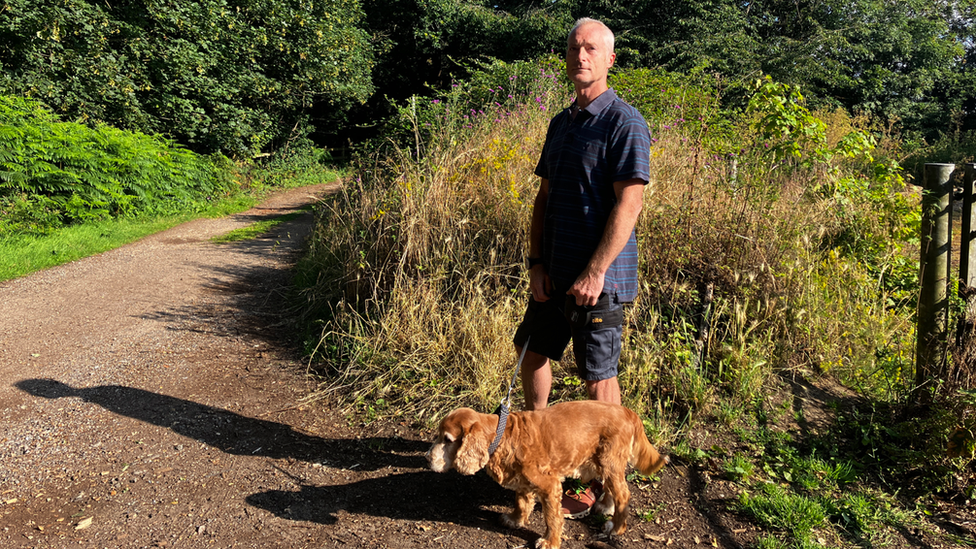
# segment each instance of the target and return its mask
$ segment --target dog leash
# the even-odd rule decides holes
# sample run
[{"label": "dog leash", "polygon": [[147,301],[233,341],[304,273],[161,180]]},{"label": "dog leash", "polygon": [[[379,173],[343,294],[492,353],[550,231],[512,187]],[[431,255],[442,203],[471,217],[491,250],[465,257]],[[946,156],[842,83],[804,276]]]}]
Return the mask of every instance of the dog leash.
[{"label": "dog leash", "polygon": [[523,361],[526,354],[531,336],[528,336],[524,345],[511,380],[506,397],[501,402],[497,411],[499,419],[495,437],[488,449],[489,457],[493,454],[499,445],[503,436],[506,426],[511,404],[511,395]]}]

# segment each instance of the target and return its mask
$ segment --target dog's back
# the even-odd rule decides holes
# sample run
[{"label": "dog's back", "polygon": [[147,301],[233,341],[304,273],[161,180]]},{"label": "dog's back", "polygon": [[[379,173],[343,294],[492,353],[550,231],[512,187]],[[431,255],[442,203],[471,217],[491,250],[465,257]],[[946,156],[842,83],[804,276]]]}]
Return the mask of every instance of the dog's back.
[{"label": "dog's back", "polygon": [[613,449],[644,474],[651,474],[661,469],[667,462],[667,458],[660,455],[647,439],[641,420],[636,413],[622,406],[594,400],[584,400],[558,403],[538,412],[523,412],[527,423],[538,430],[538,441],[547,447],[552,466],[566,475],[588,477],[585,470],[596,465],[593,460],[599,453]]}]

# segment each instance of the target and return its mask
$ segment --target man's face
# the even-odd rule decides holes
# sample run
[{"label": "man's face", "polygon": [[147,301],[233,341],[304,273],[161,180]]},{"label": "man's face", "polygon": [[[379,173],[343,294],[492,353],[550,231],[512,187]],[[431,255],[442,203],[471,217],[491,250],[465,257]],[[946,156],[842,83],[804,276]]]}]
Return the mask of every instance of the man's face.
[{"label": "man's face", "polygon": [[580,26],[569,38],[566,57],[567,73],[571,81],[578,87],[586,87],[594,83],[606,80],[609,70],[615,59],[615,54],[609,50],[605,36],[605,31],[601,26],[594,24]]}]

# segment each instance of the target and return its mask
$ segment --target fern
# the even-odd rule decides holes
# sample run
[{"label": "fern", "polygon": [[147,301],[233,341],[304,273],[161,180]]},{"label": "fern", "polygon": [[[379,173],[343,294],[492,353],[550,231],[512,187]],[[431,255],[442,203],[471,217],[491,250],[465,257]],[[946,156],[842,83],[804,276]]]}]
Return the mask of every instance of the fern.
[{"label": "fern", "polygon": [[216,195],[225,194],[232,190],[233,182],[216,167],[221,157],[208,158],[188,151],[168,139],[99,125],[93,128],[77,123],[61,121],[34,100],[0,95],[0,210],[5,218],[0,221],[0,233],[19,230],[36,231],[68,223],[115,217],[177,212],[184,209],[197,209]]}]

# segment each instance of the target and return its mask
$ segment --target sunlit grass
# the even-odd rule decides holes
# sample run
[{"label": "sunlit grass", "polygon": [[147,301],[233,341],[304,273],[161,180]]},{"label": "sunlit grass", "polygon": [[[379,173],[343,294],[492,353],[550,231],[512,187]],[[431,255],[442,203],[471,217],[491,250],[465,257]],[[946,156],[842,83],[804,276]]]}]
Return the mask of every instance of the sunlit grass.
[{"label": "sunlit grass", "polygon": [[282,223],[295,219],[303,214],[300,212],[296,212],[275,217],[271,219],[256,222],[242,228],[236,229],[210,239],[216,243],[226,243],[250,240],[258,237],[270,231]]},{"label": "sunlit grass", "polygon": [[826,513],[822,505],[813,499],[787,491],[775,484],[760,484],[755,493],[744,492],[741,496],[739,502],[740,509],[753,517],[763,526],[789,532],[799,547],[809,546],[812,529],[825,526]]},{"label": "sunlit grass", "polygon": [[[237,175],[247,182],[241,192],[207,204],[205,208],[195,204],[192,211],[168,216],[135,216],[76,224],[50,230],[42,234],[11,234],[0,236],[0,281],[13,279],[113,249],[194,219],[223,217],[248,210],[275,190],[333,182],[342,176],[342,171],[318,162],[318,155],[305,154],[267,166],[252,166],[238,169]],[[252,226],[226,236],[227,240],[252,238],[271,229],[275,225],[291,218],[284,216],[268,223]]]},{"label": "sunlit grass", "polygon": [[128,220],[108,221],[72,226],[58,230],[52,234],[37,236],[16,235],[0,238],[0,280],[7,280],[20,277],[34,272],[63,264],[119,247],[148,235],[170,228],[188,219],[184,217],[172,217],[147,220]]}]

